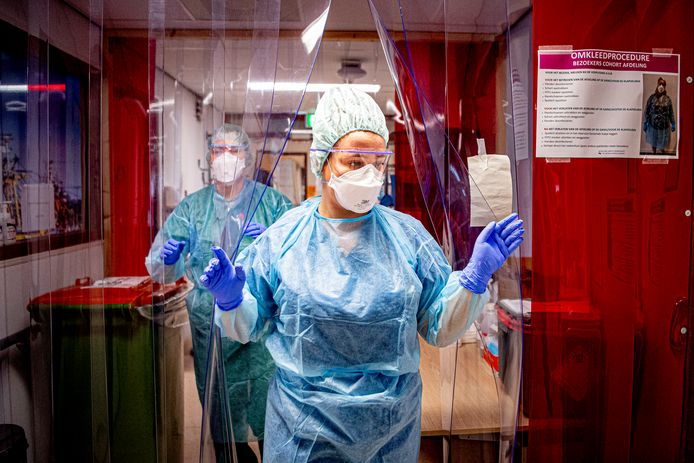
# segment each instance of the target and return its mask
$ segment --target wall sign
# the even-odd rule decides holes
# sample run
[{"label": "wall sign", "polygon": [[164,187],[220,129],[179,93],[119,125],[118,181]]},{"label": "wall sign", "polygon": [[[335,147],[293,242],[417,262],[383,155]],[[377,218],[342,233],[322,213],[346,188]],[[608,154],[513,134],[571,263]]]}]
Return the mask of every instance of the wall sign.
[{"label": "wall sign", "polygon": [[538,50],[537,121],[536,156],[550,158],[677,158],[679,133],[679,55],[587,49],[583,50]]}]

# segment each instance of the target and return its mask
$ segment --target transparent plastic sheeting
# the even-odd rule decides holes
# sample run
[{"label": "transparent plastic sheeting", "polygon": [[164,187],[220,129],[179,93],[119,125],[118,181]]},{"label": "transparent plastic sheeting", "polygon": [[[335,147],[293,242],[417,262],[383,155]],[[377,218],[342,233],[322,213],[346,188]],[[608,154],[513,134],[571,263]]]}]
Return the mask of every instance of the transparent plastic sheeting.
[{"label": "transparent plastic sheeting", "polygon": [[[303,1],[297,11],[297,3],[278,0],[241,1],[207,0],[198,3],[207,20],[194,22],[204,28],[178,37],[174,29],[179,26],[178,1],[149,0],[150,82],[150,139],[154,141],[154,159],[179,159],[184,156],[182,134],[186,129],[179,117],[179,108],[183,103],[176,87],[168,81],[191,73],[202,75],[202,128],[208,136],[225,122],[241,126],[250,139],[248,146],[252,161],[244,173],[248,181],[255,181],[250,192],[240,197],[235,214],[228,214],[224,229],[210,232],[215,236],[190,237],[197,247],[208,252],[211,245],[221,245],[234,261],[242,245],[243,232],[254,217],[287,141],[302,101],[320,45],[330,5],[330,0]],[[237,462],[235,441],[252,442],[263,430],[244,428],[243,423],[234,423],[232,408],[245,405],[230,403],[228,378],[234,375],[233,366],[224,360],[239,347],[227,339],[222,339],[212,320],[212,300],[210,296],[208,312],[191,321],[194,356],[206,356],[205,365],[196,365],[197,374],[206,376],[202,393],[203,411],[199,461]],[[181,172],[158,164],[160,175],[155,187],[160,198],[167,197],[162,185],[181,182]],[[191,262],[188,278],[196,282],[202,269],[200,262]],[[198,164],[205,184],[211,181],[207,161],[202,159]],[[166,212],[163,207],[157,220],[163,226]],[[199,256],[192,254],[190,259],[204,259],[202,250]],[[193,57],[187,52],[192,48],[198,51]],[[189,306],[197,303],[189,296]]]},{"label": "transparent plastic sheeting", "polygon": [[[396,89],[408,141],[427,212],[437,238],[455,270],[465,267],[480,228],[471,227],[471,195],[479,187],[469,174],[459,140],[452,138],[451,127],[464,130],[462,114],[476,109],[467,105],[466,93],[475,93],[475,88],[458,88],[459,83],[468,81],[471,73],[477,73],[472,80],[498,79],[497,71],[510,80],[506,67],[500,68],[468,65],[461,67],[458,62],[458,49],[480,41],[505,42],[507,32],[506,5],[505,0],[453,2],[444,0],[434,3],[411,0],[369,0],[369,4]],[[438,357],[424,344],[421,369],[424,383],[423,428],[431,427],[431,434],[448,434],[448,455],[456,462],[462,457],[464,439],[488,439],[490,435],[499,438],[498,461],[513,461],[516,427],[519,422],[519,401],[522,342],[517,326],[506,317],[501,321],[497,315],[508,305],[520,306],[520,279],[516,252],[495,275],[490,302],[476,324],[484,350],[480,353],[476,345],[463,342],[439,350]],[[439,45],[438,56],[442,68],[433,70],[415,48],[424,44],[430,51]],[[479,134],[479,128],[473,126],[476,136],[490,140],[513,136],[512,127],[498,127],[487,133]],[[484,452],[484,461],[497,461],[496,452]],[[502,101],[510,98],[497,97],[495,111],[502,112]],[[440,393],[441,408],[431,405]],[[446,78],[435,80],[434,73],[444,74]],[[500,62],[507,62],[508,57],[499,56]],[[498,356],[499,367],[491,367]]]},{"label": "transparent plastic sheeting", "polygon": [[[102,64],[102,1],[90,1],[81,15],[51,0],[4,1],[0,2],[0,56],[0,79],[3,89],[0,93],[0,163],[2,175],[0,198],[0,424],[3,437],[3,455],[29,461],[91,461],[93,456],[108,457],[112,438],[106,369],[105,316],[103,304],[97,303],[79,313],[48,298],[39,303],[30,302],[61,287],[73,285],[79,277],[101,278],[105,273],[101,242],[100,147],[99,131]],[[7,450],[6,443],[17,437],[27,445]],[[103,300],[100,289],[93,291],[94,300]],[[76,28],[66,41],[68,24]],[[40,201],[27,201],[30,194]],[[6,433],[12,425],[12,437]]]}]

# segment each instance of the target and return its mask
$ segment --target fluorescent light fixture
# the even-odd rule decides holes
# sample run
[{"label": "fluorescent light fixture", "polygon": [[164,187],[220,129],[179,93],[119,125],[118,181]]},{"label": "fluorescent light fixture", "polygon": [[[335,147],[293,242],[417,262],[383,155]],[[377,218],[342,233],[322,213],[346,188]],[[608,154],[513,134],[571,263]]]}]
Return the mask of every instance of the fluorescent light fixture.
[{"label": "fluorescent light fixture", "polygon": [[[267,91],[271,90],[280,91],[302,91],[304,88],[304,84],[297,82],[268,82],[260,81],[258,82],[249,82],[248,85],[249,89],[255,91]],[[323,93],[329,89],[342,84],[336,83],[309,83],[306,87],[306,92]],[[378,84],[349,84],[349,86],[367,93],[378,93],[382,87]]]},{"label": "fluorescent light fixture", "polygon": [[324,12],[307,26],[301,34],[301,40],[308,54],[310,54],[313,50],[322,36],[327,19],[329,10],[326,8]]},{"label": "fluorescent light fixture", "polygon": [[24,93],[28,92],[28,85],[24,84],[26,85],[0,85],[0,91],[2,92],[15,93]]},{"label": "fluorescent light fixture", "polygon": [[202,102],[203,105],[209,105],[212,100],[213,94],[212,92],[209,92],[204,98]]},{"label": "fluorescent light fixture", "polygon": [[278,91],[301,91],[305,85],[300,83],[286,82],[276,82],[278,83],[270,82],[259,81],[257,82],[249,82],[247,87],[251,90],[256,91],[269,91],[274,89]]},{"label": "fluorescent light fixture", "polygon": [[149,107],[150,110],[159,110],[163,108],[163,107],[172,106],[176,103],[174,99],[169,99],[165,100],[151,103]]},{"label": "fluorescent light fixture", "polygon": [[[309,83],[307,88],[307,92],[311,92],[324,93],[329,89],[342,84],[326,83]],[[378,93],[382,87],[378,84],[349,84],[349,86],[355,89],[363,91],[367,93]]]},{"label": "fluorescent light fixture", "polygon": [[0,92],[15,93],[26,93],[32,91],[50,91],[65,92],[66,88],[66,84],[0,84]]}]

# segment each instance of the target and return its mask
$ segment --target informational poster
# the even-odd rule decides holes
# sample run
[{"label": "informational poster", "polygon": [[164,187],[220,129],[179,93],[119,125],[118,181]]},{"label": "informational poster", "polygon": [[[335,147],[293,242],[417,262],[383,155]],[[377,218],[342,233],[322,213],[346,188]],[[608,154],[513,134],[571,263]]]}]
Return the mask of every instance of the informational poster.
[{"label": "informational poster", "polygon": [[537,119],[536,156],[548,158],[662,158],[678,158],[679,122],[679,55],[586,49],[582,50],[539,50],[538,64]]}]

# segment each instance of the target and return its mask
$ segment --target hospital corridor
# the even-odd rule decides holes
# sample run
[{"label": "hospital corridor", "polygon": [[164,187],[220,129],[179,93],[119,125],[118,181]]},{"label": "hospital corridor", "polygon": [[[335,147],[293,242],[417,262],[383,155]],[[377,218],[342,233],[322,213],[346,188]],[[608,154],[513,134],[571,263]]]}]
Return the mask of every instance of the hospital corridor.
[{"label": "hospital corridor", "polygon": [[685,0],[0,0],[0,463],[694,463],[694,177],[694,1]]}]

